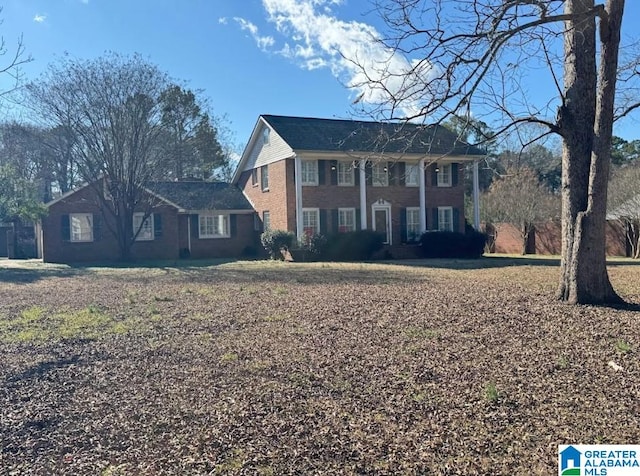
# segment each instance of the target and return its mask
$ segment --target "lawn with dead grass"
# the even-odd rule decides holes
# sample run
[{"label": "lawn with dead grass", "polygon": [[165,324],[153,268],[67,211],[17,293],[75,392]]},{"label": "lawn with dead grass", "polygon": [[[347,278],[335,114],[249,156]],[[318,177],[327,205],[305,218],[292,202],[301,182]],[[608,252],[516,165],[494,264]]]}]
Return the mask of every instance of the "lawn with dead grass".
[{"label": "lawn with dead grass", "polygon": [[[270,262],[221,263],[195,267],[167,265],[142,268],[72,268],[34,263],[10,267],[5,260],[0,266],[0,475],[312,474],[544,475],[557,473],[557,445],[567,443],[637,443],[640,439],[640,314],[634,310],[566,305],[553,300],[559,269],[549,260],[486,259],[478,261],[452,262],[427,261],[386,264],[305,264]],[[640,266],[625,260],[610,267],[613,283],[628,301],[640,303]]]}]

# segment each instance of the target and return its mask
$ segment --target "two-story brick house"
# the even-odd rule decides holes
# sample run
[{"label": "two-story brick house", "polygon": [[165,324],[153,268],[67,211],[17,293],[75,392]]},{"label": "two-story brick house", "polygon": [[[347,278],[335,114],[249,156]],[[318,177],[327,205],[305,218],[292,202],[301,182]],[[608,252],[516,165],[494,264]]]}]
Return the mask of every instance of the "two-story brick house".
[{"label": "two-story brick house", "polygon": [[[244,193],[262,220],[264,228],[293,231],[301,240],[305,234],[320,233],[325,234],[369,228],[384,234],[386,243],[391,246],[414,241],[426,230],[464,230],[465,222],[464,210],[463,165],[474,161],[474,180],[477,184],[477,160],[485,155],[483,151],[458,140],[455,134],[441,126],[431,126],[264,115],[259,117],[232,180]],[[474,224],[478,224],[477,201]]]}]

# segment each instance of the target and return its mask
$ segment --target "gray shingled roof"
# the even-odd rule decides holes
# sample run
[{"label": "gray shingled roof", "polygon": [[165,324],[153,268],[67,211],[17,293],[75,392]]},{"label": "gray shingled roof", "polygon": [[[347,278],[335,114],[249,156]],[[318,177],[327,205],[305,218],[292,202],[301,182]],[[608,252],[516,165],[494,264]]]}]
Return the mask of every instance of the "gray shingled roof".
[{"label": "gray shingled roof", "polygon": [[485,155],[485,151],[458,140],[456,134],[439,125],[420,125],[409,123],[387,123],[345,120],[293,117],[287,116],[263,115],[264,120],[295,150],[332,151],[369,151],[383,153],[447,154],[460,155]]},{"label": "gray shingled roof", "polygon": [[252,206],[243,194],[240,189],[233,185],[225,182],[208,182],[186,181],[180,181],[176,182],[155,182],[148,184],[146,188],[161,197],[186,210],[253,210]]}]

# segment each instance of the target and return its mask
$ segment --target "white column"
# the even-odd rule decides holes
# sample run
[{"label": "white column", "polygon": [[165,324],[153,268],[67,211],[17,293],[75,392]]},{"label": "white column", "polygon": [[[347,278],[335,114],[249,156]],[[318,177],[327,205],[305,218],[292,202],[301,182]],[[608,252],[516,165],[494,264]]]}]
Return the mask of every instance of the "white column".
[{"label": "white column", "polygon": [[360,205],[361,225],[361,229],[363,230],[367,229],[367,212],[366,189],[366,171],[365,173],[366,160],[360,160],[358,165],[359,169],[360,195]]},{"label": "white column", "polygon": [[296,218],[296,233],[298,241],[301,241],[303,238],[303,216],[302,189],[301,166],[301,159],[296,154],[294,158],[295,192]]},{"label": "white column", "polygon": [[474,228],[478,231],[480,228],[480,210],[479,187],[479,168],[478,161],[474,161],[473,166],[473,196]]},{"label": "white column", "polygon": [[421,234],[425,232],[427,227],[426,224],[426,196],[425,173],[425,159],[421,159],[418,166],[419,170],[419,192],[420,222],[419,220],[420,232]]}]

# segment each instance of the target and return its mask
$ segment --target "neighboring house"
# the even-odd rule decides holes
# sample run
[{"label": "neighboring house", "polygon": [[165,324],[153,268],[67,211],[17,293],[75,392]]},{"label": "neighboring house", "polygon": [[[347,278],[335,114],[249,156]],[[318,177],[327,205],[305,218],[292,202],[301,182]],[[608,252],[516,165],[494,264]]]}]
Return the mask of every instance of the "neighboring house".
[{"label": "neighboring house", "polygon": [[[154,197],[152,210],[141,210],[133,215],[133,228],[139,231],[131,251],[132,259],[162,259],[235,257],[257,253],[260,233],[256,231],[255,214],[250,204],[238,188],[227,183],[211,182],[157,182],[148,185],[144,191]],[[47,204],[49,214],[41,220],[42,246],[41,253],[44,261],[61,263],[118,260],[119,254],[112,218],[104,212],[97,194],[101,187],[87,185],[70,192]]]},{"label": "neighboring house", "polygon": [[[393,246],[414,242],[427,230],[449,230],[462,232],[465,228],[463,170],[465,163],[474,162],[474,179],[477,179],[477,160],[484,156],[484,151],[458,140],[455,134],[441,126],[431,126],[264,115],[259,118],[241,158],[233,180],[244,192],[261,219],[265,229],[280,229],[295,232],[299,240],[309,234],[327,234],[364,229],[376,230],[384,235],[386,244]],[[479,213],[471,221],[479,227]],[[477,199],[477,184],[474,191]]]}]

